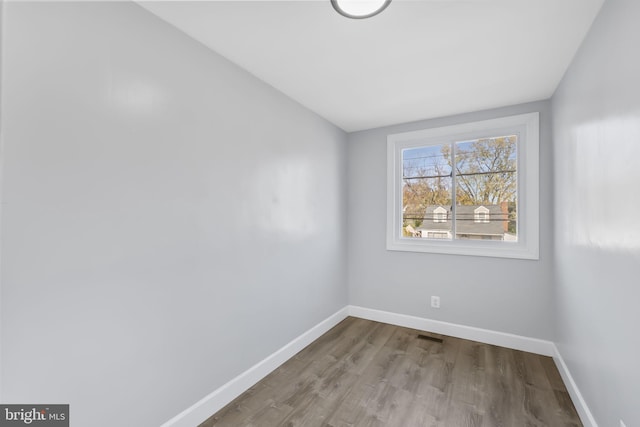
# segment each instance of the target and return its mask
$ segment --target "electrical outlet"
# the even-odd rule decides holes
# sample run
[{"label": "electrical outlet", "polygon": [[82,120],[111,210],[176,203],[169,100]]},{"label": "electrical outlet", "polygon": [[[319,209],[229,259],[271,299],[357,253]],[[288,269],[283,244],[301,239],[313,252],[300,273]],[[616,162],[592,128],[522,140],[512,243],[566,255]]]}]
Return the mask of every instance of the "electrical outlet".
[{"label": "electrical outlet", "polygon": [[619,420],[620,426],[621,427],[626,427],[625,423],[621,420]]},{"label": "electrical outlet", "polygon": [[440,308],[440,297],[438,296],[431,296],[431,307],[434,308]]}]

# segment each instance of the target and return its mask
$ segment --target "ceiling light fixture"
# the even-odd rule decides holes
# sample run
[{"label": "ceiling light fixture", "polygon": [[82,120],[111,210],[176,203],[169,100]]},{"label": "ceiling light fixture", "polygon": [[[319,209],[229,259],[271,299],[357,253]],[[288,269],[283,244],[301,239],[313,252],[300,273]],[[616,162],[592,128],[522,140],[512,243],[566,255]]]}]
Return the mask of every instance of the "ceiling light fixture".
[{"label": "ceiling light fixture", "polygon": [[331,0],[331,4],[337,12],[346,17],[354,19],[362,19],[374,16],[381,12],[390,4],[391,0]]}]

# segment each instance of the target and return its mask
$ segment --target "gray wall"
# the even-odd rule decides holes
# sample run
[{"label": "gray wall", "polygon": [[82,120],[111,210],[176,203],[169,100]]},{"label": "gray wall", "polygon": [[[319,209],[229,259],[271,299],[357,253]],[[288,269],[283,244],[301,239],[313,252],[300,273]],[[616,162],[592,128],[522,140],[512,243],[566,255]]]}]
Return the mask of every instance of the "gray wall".
[{"label": "gray wall", "polygon": [[[551,126],[549,101],[522,105],[353,133],[349,135],[348,150],[349,165],[348,176],[348,281],[350,304],[538,338],[553,339],[552,260],[551,191],[552,187],[551,164]],[[519,114],[539,110],[541,123],[540,144],[540,261],[389,251],[385,247],[386,211],[386,139],[389,134]],[[440,295],[441,309],[432,309],[429,304],[430,295]]]},{"label": "gray wall", "polygon": [[113,426],[124,420],[131,426],[160,425],[347,304],[345,277],[346,134],[132,3],[16,3],[5,4],[3,88],[4,173],[2,235],[2,366],[4,402],[70,403],[73,426]]},{"label": "gray wall", "polygon": [[558,308],[558,347],[597,421],[602,426],[618,426],[621,417],[628,427],[640,426],[640,371],[638,361],[640,357],[640,311],[637,306],[640,299],[640,169],[637,164],[640,156],[640,58],[637,51],[640,40],[640,3],[636,0],[607,0],[553,98],[556,192],[555,202],[557,286],[555,296]]}]

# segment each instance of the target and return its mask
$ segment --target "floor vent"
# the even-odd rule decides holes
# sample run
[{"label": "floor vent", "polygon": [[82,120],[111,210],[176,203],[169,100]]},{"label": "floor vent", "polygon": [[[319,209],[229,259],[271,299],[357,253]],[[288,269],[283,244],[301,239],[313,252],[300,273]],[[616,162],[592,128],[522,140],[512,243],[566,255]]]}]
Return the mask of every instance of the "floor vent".
[{"label": "floor vent", "polygon": [[439,343],[443,343],[443,339],[427,335],[424,335],[420,334],[419,336],[418,334],[418,339],[428,340],[433,341]]}]

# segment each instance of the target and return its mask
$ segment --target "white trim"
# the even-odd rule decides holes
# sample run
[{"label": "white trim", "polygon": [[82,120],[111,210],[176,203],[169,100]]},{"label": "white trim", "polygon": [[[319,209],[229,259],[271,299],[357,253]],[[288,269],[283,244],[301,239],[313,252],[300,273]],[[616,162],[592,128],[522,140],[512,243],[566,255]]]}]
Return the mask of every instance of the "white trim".
[{"label": "white trim", "polygon": [[[482,256],[539,260],[539,112],[523,114],[475,122],[388,135],[387,140],[387,217],[386,246],[387,250]],[[451,144],[455,150],[455,142],[508,134],[519,134],[517,162],[518,161],[518,242],[467,241],[463,239],[441,240],[408,238],[402,236],[402,153],[404,149],[434,145]],[[452,214],[455,219],[455,192],[453,192]],[[455,221],[452,221],[452,230],[455,237]],[[455,182],[455,173],[452,178]]]},{"label": "white trim", "polygon": [[340,310],[293,340],[266,358],[211,393],[162,425],[161,427],[191,427],[196,426],[221,409],[300,351],[321,336],[348,316],[348,306]]},{"label": "white trim", "polygon": [[556,345],[554,343],[554,353],[553,358],[556,365],[572,400],[584,427],[599,427],[595,420],[575,382],[565,362]]},{"label": "white trim", "polygon": [[554,344],[550,341],[527,337],[508,333],[500,332],[441,321],[361,307],[357,306],[348,306],[348,315],[375,321],[451,336],[533,353],[553,357],[556,353]]}]

